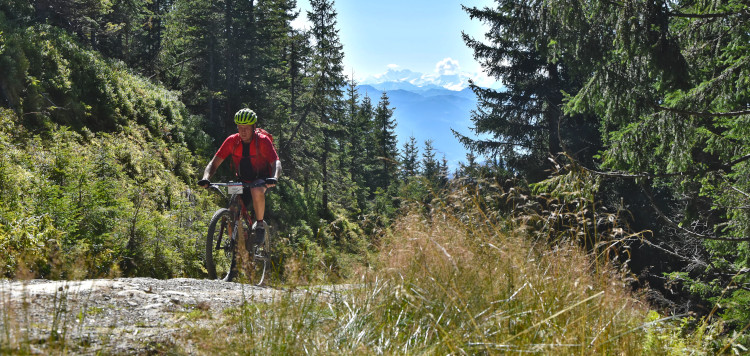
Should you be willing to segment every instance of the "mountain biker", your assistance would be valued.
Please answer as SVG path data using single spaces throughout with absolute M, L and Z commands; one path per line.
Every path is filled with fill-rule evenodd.
M 235 113 L 234 120 L 239 132 L 227 137 L 212 159 L 205 168 L 202 179 L 197 184 L 207 189 L 210 185 L 210 178 L 226 158 L 231 155 L 236 174 L 240 180 L 246 183 L 251 183 L 252 187 L 244 190 L 242 196 L 243 201 L 246 207 L 252 204 L 256 219 L 252 227 L 256 236 L 255 243 L 262 244 L 265 238 L 265 230 L 267 226 L 264 220 L 266 190 L 273 187 L 277 184 L 281 171 L 281 163 L 273 144 L 272 138 L 262 130 L 256 128 L 258 118 L 254 110 L 243 108 Z

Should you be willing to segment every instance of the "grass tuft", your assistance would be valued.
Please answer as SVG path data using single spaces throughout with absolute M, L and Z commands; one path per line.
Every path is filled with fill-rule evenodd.
M 331 293 L 321 289 L 302 294 L 291 292 L 269 303 L 248 300 L 246 304 L 231 313 L 221 328 L 230 336 L 214 343 L 199 336 L 206 331 L 195 331 L 192 335 L 216 353 L 281 354 L 552 354 L 605 354 L 634 355 L 679 353 L 687 349 L 684 337 L 676 335 L 678 328 L 669 323 L 673 318 L 653 318 L 654 312 L 627 287 L 624 276 L 591 253 L 587 253 L 573 240 L 561 240 L 554 245 L 506 228 L 511 224 L 492 214 L 478 200 L 462 198 L 462 205 L 453 200 L 435 204 L 429 213 L 418 211 L 406 213 L 392 228 L 393 234 L 384 242 L 377 271 L 360 276 L 352 289 Z

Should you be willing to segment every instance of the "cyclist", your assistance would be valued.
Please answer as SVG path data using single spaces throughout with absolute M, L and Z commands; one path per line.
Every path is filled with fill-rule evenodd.
M 260 129 L 255 129 L 258 119 L 256 113 L 252 109 L 245 108 L 238 111 L 234 117 L 234 121 L 237 126 L 238 133 L 227 137 L 215 155 L 205 168 L 202 179 L 197 184 L 207 189 L 210 184 L 210 178 L 226 158 L 231 155 L 236 174 L 242 182 L 251 183 L 252 188 L 247 188 L 243 191 L 242 198 L 246 207 L 252 205 L 256 219 L 251 229 L 255 231 L 255 243 L 262 244 L 265 238 L 265 230 L 267 226 L 264 220 L 266 190 L 273 187 L 277 184 L 281 171 L 281 163 L 270 136 Z

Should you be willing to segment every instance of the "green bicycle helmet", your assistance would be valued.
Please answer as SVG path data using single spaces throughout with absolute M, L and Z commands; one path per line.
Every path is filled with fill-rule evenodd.
M 234 120 L 235 124 L 240 125 L 251 125 L 257 123 L 257 117 L 256 113 L 252 110 L 247 108 L 245 108 L 238 111 L 234 116 Z

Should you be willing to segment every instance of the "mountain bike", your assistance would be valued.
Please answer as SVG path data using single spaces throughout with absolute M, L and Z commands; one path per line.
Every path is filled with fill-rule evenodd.
M 219 209 L 214 213 L 210 221 L 205 242 L 205 265 L 209 278 L 231 281 L 238 275 L 238 268 L 243 267 L 250 283 L 257 285 L 263 284 L 269 262 L 270 242 L 270 235 L 267 230 L 264 242 L 260 244 L 255 243 L 255 236 L 251 228 L 251 220 L 241 196 L 245 188 L 255 188 L 263 184 L 254 185 L 249 183 L 234 182 L 226 183 L 210 183 L 209 189 L 219 194 L 228 201 L 227 206 Z M 240 251 L 248 251 L 247 258 L 239 258 Z M 243 259 L 245 263 L 243 266 L 237 266 Z

